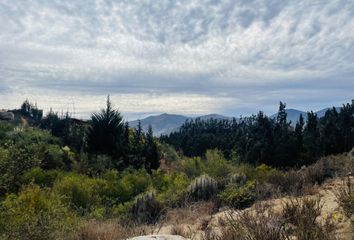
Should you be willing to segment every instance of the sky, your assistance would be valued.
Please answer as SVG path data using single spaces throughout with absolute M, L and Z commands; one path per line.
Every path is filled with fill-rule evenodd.
M 261 110 L 268 114 L 276 112 L 280 101 L 286 102 L 288 107 L 304 110 L 317 110 L 330 106 L 339 106 L 354 99 L 354 0 L 150 0 L 0 0 L 0 109 L 18 108 L 26 98 L 47 111 L 51 108 L 55 111 L 64 112 L 69 111 L 77 118 L 88 118 L 90 114 L 104 106 L 108 93 L 114 105 L 129 120 L 166 112 L 175 114 L 198 115 L 216 113 L 232 116 L 248 115 Z

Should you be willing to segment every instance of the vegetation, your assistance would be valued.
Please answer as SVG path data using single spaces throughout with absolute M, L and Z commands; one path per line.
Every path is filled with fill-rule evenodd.
M 340 112 L 331 108 L 321 120 L 309 112 L 306 124 L 301 117 L 294 128 L 286 119 L 285 104 L 281 103 L 277 119 L 273 120 L 261 114 L 238 121 L 200 121 L 186 122 L 179 132 L 158 139 L 154 137 L 151 126 L 147 132 L 143 132 L 140 124 L 134 130 L 124 121 L 119 111 L 114 109 L 108 96 L 105 109 L 93 114 L 90 121 L 83 121 L 71 118 L 69 113 L 61 116 L 51 111 L 43 118 L 38 108 L 26 101 L 17 112 L 16 122 L 0 122 L 0 239 L 92 239 L 101 239 L 108 236 L 101 224 L 117 235 L 117 228 L 121 233 L 121 238 L 144 232 L 143 224 L 157 224 L 168 218 L 168 212 L 200 204 L 212 204 L 210 212 L 226 207 L 233 209 L 244 209 L 261 200 L 265 200 L 278 196 L 301 196 L 329 178 L 347 176 L 353 173 L 354 157 L 347 153 L 353 146 L 353 105 L 345 104 Z M 260 212 L 258 216 L 246 213 L 239 218 L 230 220 L 225 229 L 225 236 L 233 236 L 237 239 L 286 239 L 290 236 L 296 236 L 300 239 L 329 239 L 322 236 L 332 236 L 334 227 L 330 222 L 321 224 L 317 221 L 320 204 L 311 200 L 292 202 L 285 206 L 282 215 Z M 353 215 L 352 186 L 349 181 L 346 188 L 338 192 L 337 199 L 349 219 Z M 304 227 L 311 223 L 316 235 L 304 233 Z M 97 238 L 92 237 L 94 233 L 89 230 L 94 224 L 97 229 Z M 231 239 L 218 235 L 216 239 Z M 211 232 L 206 239 L 213 239 Z
M 286 105 L 280 101 L 279 111 L 275 119 L 268 117 L 261 112 L 254 116 L 230 120 L 219 120 L 213 119 L 206 121 L 198 119 L 188 121 L 182 126 L 178 132 L 173 133 L 168 136 L 162 136 L 160 140 L 174 146 L 178 151 L 182 151 L 186 155 L 191 157 L 200 156 L 204 156 L 208 149 L 218 149 L 222 151 L 226 157 L 232 159 L 235 152 L 238 154 L 239 160 L 245 163 L 258 164 L 265 164 L 279 168 L 294 167 L 299 167 L 312 164 L 320 157 L 350 151 L 354 144 L 354 103 L 343 105 L 338 113 L 337 108 L 328 109 L 324 117 L 319 119 L 314 112 L 307 112 L 306 123 L 302 114 L 296 124 L 287 121 Z

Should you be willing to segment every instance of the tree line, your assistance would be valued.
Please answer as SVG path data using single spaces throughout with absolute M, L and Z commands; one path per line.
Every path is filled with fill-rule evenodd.
M 84 155 L 88 162 L 98 168 L 114 168 L 121 170 L 130 167 L 138 169 L 143 168 L 150 170 L 159 168 L 159 155 L 156 141 L 153 136 L 152 128 L 150 127 L 146 133 L 143 132 L 140 122 L 136 129 L 130 128 L 127 122 L 124 121 L 120 112 L 113 108 L 112 104 L 108 95 L 105 108 L 98 112 L 92 114 L 90 121 L 84 121 L 72 118 L 69 113 L 59 114 L 50 110 L 46 116 L 42 117 L 42 114 L 35 114 L 38 112 L 43 113 L 38 108 L 27 100 L 21 105 L 21 115 L 34 121 L 37 126 L 43 129 L 50 131 L 52 135 L 61 139 L 65 145 L 69 146 L 75 151 Z
M 161 141 L 172 145 L 179 151 L 188 156 L 203 156 L 207 149 L 211 149 L 216 148 L 222 151 L 230 159 L 235 158 L 239 161 L 254 164 L 264 163 L 271 166 L 280 167 L 299 167 L 304 165 L 308 165 L 314 162 L 320 157 L 349 151 L 354 145 L 354 102 L 342 105 L 339 111 L 335 108 L 328 109 L 323 117 L 319 118 L 315 113 L 311 111 L 307 113 L 307 121 L 301 114 L 295 125 L 291 124 L 287 119 L 286 107 L 285 103 L 280 102 L 278 113 L 276 118 L 267 117 L 261 110 L 258 114 L 239 119 L 225 120 L 220 120 L 212 119 L 205 121 L 199 119 L 191 120 L 187 120 L 182 126 L 179 131 L 160 137 Z

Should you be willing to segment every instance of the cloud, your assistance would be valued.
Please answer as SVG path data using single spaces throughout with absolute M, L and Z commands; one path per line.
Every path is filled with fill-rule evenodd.
M 108 94 L 128 99 L 117 104 L 129 117 L 138 112 L 145 113 L 169 112 L 190 114 L 194 112 L 198 113 L 217 112 L 232 115 L 246 114 L 261 109 L 272 111 L 279 100 L 288 101 L 288 106 L 295 106 L 305 110 L 349 100 L 353 96 L 348 90 L 354 87 L 353 71 L 354 67 L 354 2 L 346 0 L 320 1 L 244 0 L 183 0 L 178 1 L 132 0 L 113 1 L 105 0 L 52 1 L 32 0 L 17 2 L 5 0 L 0 2 L 0 92 L 6 92 L 0 96 L 1 105 L 7 104 L 14 106 L 25 97 L 41 100 L 45 108 L 56 107 L 59 111 L 66 102 L 56 99 L 63 95 L 75 97 L 78 110 L 85 117 L 99 105 L 88 100 L 92 96 L 104 103 L 104 96 Z

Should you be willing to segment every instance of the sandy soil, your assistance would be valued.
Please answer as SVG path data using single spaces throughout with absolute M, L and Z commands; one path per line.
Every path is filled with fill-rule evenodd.
M 155 229 L 155 234 L 163 234 L 180 235 L 192 240 L 201 240 L 203 232 L 206 228 L 211 228 L 217 231 L 227 217 L 228 214 L 237 214 L 241 211 L 228 210 L 222 211 L 216 214 L 212 215 L 208 213 L 209 206 L 206 205 L 190 207 L 189 209 L 181 209 L 170 212 L 164 224 Z M 333 179 L 325 183 L 317 189 L 316 194 L 304 196 L 305 197 L 317 198 L 319 197 L 323 205 L 321 215 L 321 219 L 325 219 L 329 216 L 335 221 L 338 227 L 337 236 L 339 240 L 353 240 L 354 238 L 353 227 L 351 223 L 351 219 L 349 219 L 343 214 L 341 209 L 336 200 L 335 192 L 345 183 L 340 179 Z M 275 212 L 281 211 L 284 203 L 290 199 L 289 197 L 274 199 L 264 202 L 273 208 Z M 255 207 L 253 205 L 251 208 L 243 210 L 251 210 Z

